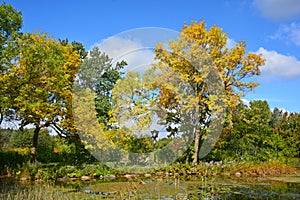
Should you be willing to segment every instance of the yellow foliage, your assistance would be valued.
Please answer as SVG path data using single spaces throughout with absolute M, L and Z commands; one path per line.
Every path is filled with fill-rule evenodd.
M 157 45 L 155 51 L 155 57 L 159 62 L 154 65 L 156 69 L 161 71 L 155 83 L 162 91 L 161 98 L 168 99 L 175 99 L 179 94 L 175 92 L 180 90 L 175 87 L 182 87 L 181 82 L 187 82 L 193 93 L 194 97 L 198 102 L 199 110 L 210 112 L 213 110 L 221 110 L 220 105 L 220 101 L 224 102 L 227 110 L 231 110 L 235 108 L 241 100 L 241 96 L 259 85 L 255 82 L 247 81 L 246 78 L 260 75 L 260 67 L 264 65 L 265 60 L 261 56 L 254 53 L 246 53 L 246 41 L 241 41 L 229 50 L 226 46 L 228 35 L 220 28 L 214 25 L 210 29 L 206 29 L 206 25 L 204 21 L 193 21 L 190 25 L 185 24 L 179 38 L 175 41 L 170 41 L 168 47 L 168 52 L 161 43 Z M 180 81 L 176 80 L 170 81 L 170 77 L 175 73 L 180 73 Z M 195 103 L 191 103 L 186 106 L 194 107 Z M 168 87 L 174 93 L 166 92 Z M 193 96 L 189 96 L 191 102 Z M 164 99 L 162 102 L 166 102 Z

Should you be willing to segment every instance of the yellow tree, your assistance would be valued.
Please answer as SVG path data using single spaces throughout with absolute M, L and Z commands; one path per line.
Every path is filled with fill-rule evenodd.
M 243 41 L 236 44 L 233 48 L 229 49 L 226 45 L 228 38 L 227 34 L 220 28 L 214 25 L 208 30 L 204 21 L 193 22 L 189 25 L 185 24 L 178 39 L 174 41 L 170 41 L 166 49 L 162 44 L 158 44 L 155 50 L 156 59 L 159 61 L 155 66 L 160 72 L 155 80 L 155 87 L 161 89 L 160 102 L 169 107 L 173 107 L 182 117 L 184 112 L 189 118 L 193 127 L 194 146 L 193 163 L 197 163 L 199 158 L 199 152 L 201 143 L 207 138 L 207 131 L 213 128 L 211 121 L 219 117 L 217 113 L 222 113 L 225 108 L 229 114 L 227 118 L 230 125 L 230 111 L 237 106 L 240 99 L 246 92 L 258 86 L 259 84 L 248 79 L 253 76 L 260 75 L 259 67 L 264 64 L 264 59 L 260 55 L 246 52 L 246 43 Z M 182 123 L 186 119 L 180 119 Z M 219 123 L 224 123 L 221 121 L 215 121 Z
M 66 119 L 65 116 L 70 114 L 70 109 L 68 109 L 72 95 L 72 84 L 81 62 L 79 54 L 69 45 L 63 45 L 45 34 L 32 34 L 26 33 L 20 39 L 16 41 L 19 47 L 19 54 L 15 64 L 8 73 L 1 76 L 0 82 L 4 85 L 5 89 L 4 95 L 10 100 L 10 107 L 16 111 L 16 120 L 19 120 L 21 128 L 27 125 L 35 126 L 33 140 L 33 144 L 31 161 L 34 162 L 36 159 L 36 151 L 39 132 L 42 129 L 48 127 L 54 123 L 59 123 L 62 119 Z

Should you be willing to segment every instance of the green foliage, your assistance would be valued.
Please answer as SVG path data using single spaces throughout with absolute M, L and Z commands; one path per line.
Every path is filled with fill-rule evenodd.
M 32 146 L 33 134 L 33 130 L 28 129 L 24 129 L 21 131 L 22 130 L 16 131 L 14 132 L 11 137 L 10 142 L 11 147 L 24 148 L 31 148 Z
M 22 17 L 21 12 L 15 9 L 10 5 L 3 3 L 0 6 L 0 71 L 1 73 L 7 70 L 11 65 L 11 60 L 15 55 L 15 51 L 13 47 L 15 47 L 14 41 L 18 36 L 19 35 L 22 24 Z
M 117 80 L 121 78 L 121 74 L 119 71 L 126 64 L 124 61 L 117 63 L 115 67 L 112 64 L 112 59 L 108 57 L 105 53 L 102 53 L 98 47 L 94 47 L 89 53 L 89 56 L 84 59 L 82 64 L 79 69 L 78 76 L 79 80 L 78 83 L 81 87 L 90 89 L 91 91 L 95 93 L 95 105 L 99 122 L 107 125 L 110 118 L 109 112 L 111 109 L 111 91 L 116 83 Z
M 19 150 L 0 150 L 0 174 L 5 175 L 9 172 L 13 172 L 29 160 L 30 156 L 30 153 L 28 149 L 26 150 L 25 148 L 25 151 Z
M 42 130 L 39 134 L 37 150 L 37 159 L 39 162 L 46 163 L 53 162 L 55 157 L 54 146 L 55 145 L 54 142 L 53 138 L 49 135 L 48 131 L 44 130 Z
M 54 147 L 55 143 L 54 142 L 53 137 L 50 136 L 48 131 L 43 129 L 40 133 L 38 140 L 37 156 L 37 160 L 40 162 L 46 163 L 55 161 L 56 156 L 54 151 Z M 33 139 L 34 131 L 33 129 L 22 129 L 24 130 L 15 131 L 10 140 L 10 144 L 12 148 L 32 148 L 32 143 Z
M 17 59 L 18 50 L 18 46 L 15 41 L 17 39 L 20 37 L 20 31 L 22 24 L 22 16 L 20 12 L 15 9 L 10 5 L 3 3 L 0 6 L 0 82 L 8 71 L 11 69 L 13 60 Z M 9 106 L 9 97 L 2 95 L 7 92 L 5 84 L 1 83 L 0 92 L 0 103 L 1 101 L 0 110 L 0 126 L 4 119 L 7 120 L 12 116 L 13 110 Z
M 115 173 L 112 169 L 108 168 L 108 167 L 101 163 L 95 163 L 93 164 L 87 165 L 79 167 L 80 166 L 64 166 L 60 167 L 57 171 L 57 176 L 60 177 L 81 178 L 79 177 L 83 176 L 87 176 L 96 177 L 108 175 L 112 173 Z
M 277 107 L 271 111 L 267 102 L 259 100 L 250 102 L 250 107 L 240 104 L 235 111 L 232 118 L 233 126 L 232 128 L 225 127 L 216 147 L 210 154 L 207 159 L 222 160 L 233 160 L 256 161 L 281 160 L 281 162 L 290 158 L 295 158 L 299 157 L 299 128 L 300 120 L 298 113 L 283 113 Z
M 12 136 L 15 131 L 16 130 L 8 129 L 0 129 L 0 149 L 8 148 L 10 145 L 11 136 Z

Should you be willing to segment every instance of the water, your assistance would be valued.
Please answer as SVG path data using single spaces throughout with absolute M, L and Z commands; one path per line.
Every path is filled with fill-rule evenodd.
M 57 184 L 51 183 L 27 184 L 14 183 L 12 184 L 4 183 L 0 184 L 0 199 L 80 199 L 132 199 L 147 200 L 154 199 L 175 200 L 180 199 L 184 200 L 203 199 L 207 200 L 228 199 L 236 199 L 240 200 L 247 199 L 278 199 L 282 200 L 289 199 L 300 199 L 300 176 L 287 176 L 263 178 L 224 178 L 220 177 L 214 178 L 199 177 L 171 178 L 152 177 L 145 179 L 138 178 L 128 179 L 101 179 L 84 182 L 78 181 Z

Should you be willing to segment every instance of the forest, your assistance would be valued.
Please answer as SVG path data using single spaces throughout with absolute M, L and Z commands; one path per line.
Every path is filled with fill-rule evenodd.
M 283 166 L 288 165 L 292 168 L 299 167 L 300 151 L 300 113 L 285 111 L 279 108 L 271 108 L 266 100 L 243 101 L 245 95 L 260 85 L 253 79 L 261 74 L 260 68 L 266 63 L 261 55 L 247 52 L 246 41 L 240 41 L 231 49 L 226 46 L 228 36 L 220 27 L 214 26 L 207 28 L 204 21 L 193 21 L 189 24 L 184 24 L 178 39 L 169 42 L 167 47 L 158 43 L 154 52 L 156 62 L 145 72 L 125 71 L 127 64 L 126 59 L 116 63 L 96 46 L 90 50 L 86 50 L 83 44 L 77 41 L 70 42 L 67 38 L 54 38 L 49 34 L 40 32 L 34 33 L 22 32 L 22 13 L 4 2 L 0 7 L 0 85 L 0 148 L 0 175 L 12 176 L 20 178 L 28 176 L 32 178 L 53 179 L 66 176 L 75 177 L 85 175 L 97 176 L 121 173 L 106 164 L 117 164 L 123 167 L 139 165 L 144 166 L 148 165 L 147 161 L 153 164 L 181 166 L 186 169 L 210 162 L 237 163 L 262 163 L 275 162 Z M 163 127 L 159 134 L 165 133 L 164 137 L 147 135 L 154 127 Z M 15 127 L 7 127 L 13 123 L 18 125 Z M 182 146 L 182 140 L 187 144 Z

